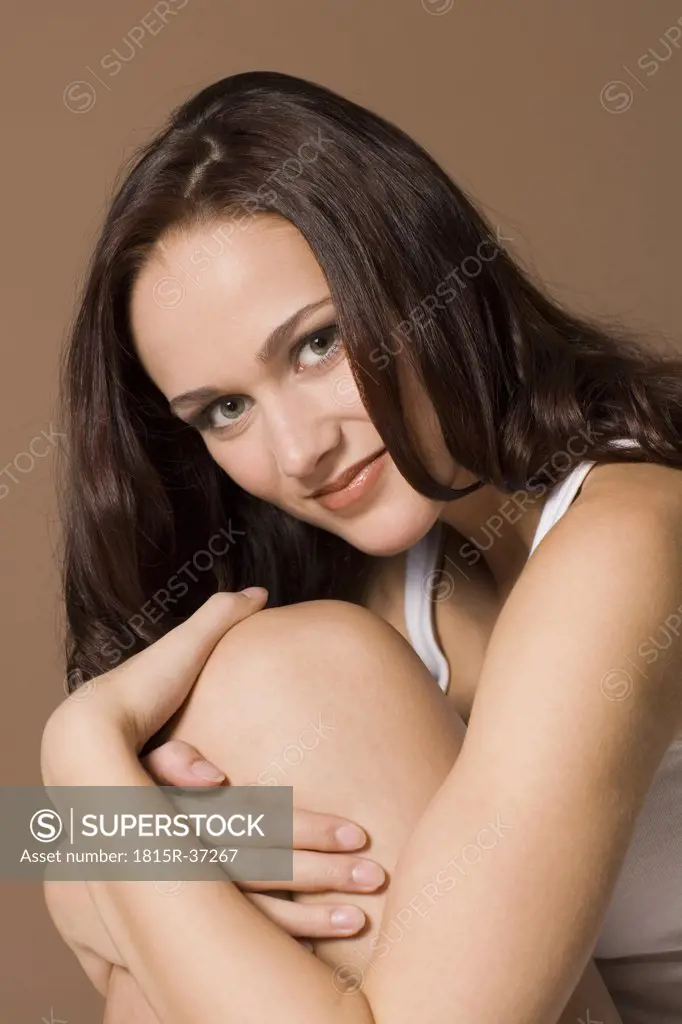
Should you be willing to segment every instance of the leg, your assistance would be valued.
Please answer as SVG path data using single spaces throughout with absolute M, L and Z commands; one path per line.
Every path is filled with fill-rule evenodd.
M 194 744 L 212 761 L 224 769 L 233 785 L 253 783 L 292 785 L 297 807 L 341 815 L 359 822 L 372 839 L 368 852 L 390 874 L 414 824 L 454 763 L 464 735 L 463 722 L 406 640 L 390 625 L 366 609 L 345 602 L 319 601 L 261 611 L 233 628 L 215 648 L 172 735 Z M 316 953 L 328 963 L 366 965 L 378 928 L 385 895 L 381 893 L 343 897 L 364 909 L 371 925 L 360 938 L 320 941 Z M 298 900 L 330 902 L 325 894 L 298 894 Z
M 282 784 L 293 785 L 297 807 L 342 815 L 360 823 L 371 837 L 370 854 L 391 873 L 417 819 L 454 764 L 464 737 L 464 724 L 405 639 L 391 626 L 364 608 L 343 602 L 321 601 L 261 611 L 238 625 L 217 645 L 198 681 L 174 735 L 195 744 L 211 760 L 226 770 L 232 784 L 249 784 L 259 779 L 268 785 L 285 769 Z M 365 910 L 371 926 L 358 938 L 317 942 L 316 955 L 338 969 L 337 984 L 358 987 L 376 949 L 378 960 L 416 921 L 408 904 L 378 933 L 385 895 L 376 893 L 348 898 Z M 557 1024 L 573 1024 L 584 1011 L 606 1024 L 620 1024 L 620 1018 L 592 960 Z M 301 738 L 317 725 L 320 742 L 316 745 Z M 324 901 L 323 894 L 300 894 L 298 900 Z

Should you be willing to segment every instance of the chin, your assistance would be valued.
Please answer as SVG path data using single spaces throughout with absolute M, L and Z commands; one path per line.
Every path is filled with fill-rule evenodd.
M 389 557 L 406 551 L 424 537 L 434 525 L 438 517 L 438 507 L 436 503 L 412 491 L 413 499 L 406 501 L 384 501 L 357 518 L 351 518 L 339 524 L 335 531 L 354 547 L 370 555 L 378 557 Z

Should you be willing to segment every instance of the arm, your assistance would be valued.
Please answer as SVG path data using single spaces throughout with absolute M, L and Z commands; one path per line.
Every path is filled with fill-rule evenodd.
M 91 982 L 106 999 L 104 1024 L 159 1024 L 159 1018 L 150 1006 L 135 978 L 130 974 L 103 923 L 84 881 L 45 881 L 45 900 L 52 919 L 63 939 L 77 958 Z M 153 749 L 152 753 L 140 760 L 157 784 L 182 786 L 205 785 L 207 781 L 200 777 L 198 781 L 191 765 L 199 758 L 196 748 L 180 740 L 175 739 Z M 561 1018 L 560 1024 L 575 1024 L 580 1019 L 598 1020 L 603 1024 L 622 1024 L 594 963 L 590 962 Z M 294 833 L 295 845 L 302 848 L 331 849 L 330 836 L 339 824 L 349 824 L 345 819 L 298 811 Z M 273 900 L 279 914 L 317 912 L 315 906 Z M 328 887 L 332 879 L 331 867 L 337 862 L 333 855 L 327 859 L 329 865 L 320 873 L 319 886 Z M 292 935 L 298 933 L 296 924 L 287 918 L 279 919 L 270 911 L 268 915 Z M 302 869 L 298 883 L 307 888 L 316 880 Z M 300 922 L 310 935 L 314 930 L 314 921 Z M 256 897 L 260 906 L 268 897 Z M 200 748 L 202 734 L 200 729 L 197 735 Z M 216 757 L 217 763 L 224 764 L 224 759 Z M 297 886 L 295 882 L 286 883 L 288 887 Z
M 58 881 L 45 879 L 44 896 L 48 911 L 63 940 L 75 955 L 92 984 L 106 999 L 105 1024 L 158 1024 L 158 1019 L 111 939 L 84 881 Z M 353 823 L 334 815 L 296 810 L 294 817 L 294 847 L 304 853 L 296 854 L 294 879 L 285 883 L 262 883 L 263 888 L 307 891 L 338 888 L 352 891 L 353 883 L 348 880 L 348 862 L 367 859 L 345 853 L 365 844 L 366 836 L 361 828 L 355 826 L 356 838 L 339 839 L 338 828 L 353 829 Z M 202 758 L 195 747 L 179 739 L 172 739 L 156 747 L 140 760 L 156 784 L 187 787 L 216 785 L 225 779 L 225 774 Z M 250 898 L 265 914 L 292 936 L 335 937 L 330 914 L 337 904 L 312 905 L 274 898 L 264 894 L 256 883 L 242 883 L 242 888 L 252 890 Z
M 43 885 L 43 893 L 48 912 L 63 941 L 74 954 L 91 982 L 101 995 L 106 996 L 112 967 L 116 964 L 123 967 L 123 962 L 93 902 L 85 881 L 55 881 L 46 879 Z
M 338 996 L 326 968 L 249 911 L 235 886 L 205 882 L 186 888 L 176 900 L 160 901 L 142 884 L 92 883 L 93 898 L 138 981 L 165 1021 L 258 1021 L 270 1012 L 288 1024 L 309 1015 L 322 1022 L 387 1023 L 445 1020 L 553 1024 L 585 969 L 641 803 L 664 751 L 680 725 L 679 643 L 653 664 L 625 702 L 609 700 L 602 687 L 608 672 L 623 666 L 680 601 L 679 517 L 606 507 L 606 516 L 588 516 L 586 501 L 562 521 L 543 542 L 508 599 L 491 639 L 465 745 L 452 771 L 431 802 L 394 873 L 383 920 L 389 923 L 399 908 L 428 884 L 444 888 L 426 929 L 412 929 L 367 978 L 363 993 Z M 146 784 L 120 735 L 100 727 L 98 749 L 108 751 L 98 767 L 105 783 Z M 150 711 L 134 705 L 156 697 L 150 673 L 144 686 L 116 687 L 116 694 L 141 721 Z M 475 864 L 467 865 L 464 848 L 486 827 L 499 838 Z M 646 602 L 638 599 L 642 579 L 647 581 Z M 259 983 L 265 967 L 269 986 Z M 92 743 L 93 729 L 83 731 Z
M 366 995 L 391 1024 L 419 1015 L 423 1022 L 444 1021 L 447 1006 L 479 1024 L 510 1020 L 517 1024 L 548 1024 L 559 1014 L 590 956 L 641 806 L 663 754 L 682 725 L 680 639 L 655 661 L 643 659 L 646 642 L 675 610 L 682 596 L 679 507 L 673 500 L 631 508 L 602 496 L 584 500 L 556 525 L 529 562 L 502 610 L 489 644 L 465 742 L 453 770 L 429 805 L 401 858 L 385 906 L 386 921 L 427 884 L 444 895 L 431 914 L 428 936 L 411 930 L 389 953 L 380 972 L 368 971 Z M 420 1009 L 416 978 L 424 989 L 439 994 L 428 1014 Z M 634 677 L 631 692 L 612 689 L 616 671 L 623 669 Z M 492 824 L 484 839 L 491 847 L 481 855 L 465 846 Z M 433 955 L 446 948 L 451 971 Z
M 261 913 L 236 885 L 223 879 L 185 886 L 173 899 L 163 899 L 152 882 L 86 883 L 116 949 L 156 1014 L 166 1024 L 176 1021 L 214 1020 L 222 1022 L 236 1018 L 242 1024 L 262 1018 L 252 996 L 262 987 L 261 968 L 270 958 L 277 969 L 268 971 L 268 998 L 284 1000 L 291 987 L 291 966 L 312 974 L 313 992 L 303 989 L 296 1007 L 314 1013 L 332 1007 L 342 999 L 331 984 L 331 971 Z M 51 716 L 42 735 L 41 762 L 43 781 L 47 787 L 65 785 L 144 785 L 155 791 L 150 796 L 165 813 L 171 809 L 138 759 L 139 750 L 185 700 L 210 653 L 227 629 L 259 608 L 262 601 L 251 602 L 244 595 L 220 593 L 209 599 L 195 614 L 156 643 L 101 677 L 88 702 L 64 702 Z M 131 903 L 134 918 L 142 906 L 141 928 L 121 926 L 118 910 L 109 914 L 109 897 L 113 895 L 117 907 L 120 896 Z M 184 945 L 195 947 L 180 968 L 166 943 Z M 240 965 L 248 957 L 250 988 L 245 993 Z M 149 973 L 145 964 L 149 956 L 155 963 Z M 157 967 L 164 979 L 158 985 Z M 174 846 L 186 845 L 181 838 Z
M 111 971 L 107 995 L 107 999 L 103 1024 L 159 1024 L 159 1018 L 150 1006 L 139 986 L 131 974 L 125 969 L 115 965 Z

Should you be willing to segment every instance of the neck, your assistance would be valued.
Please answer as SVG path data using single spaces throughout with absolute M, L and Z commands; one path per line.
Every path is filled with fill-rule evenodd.
M 501 491 L 491 485 L 485 485 L 465 497 L 446 503 L 439 518 L 468 541 L 470 547 L 463 546 L 462 555 L 471 564 L 483 558 L 492 575 L 501 598 L 506 598 L 527 561 L 545 501 L 544 497 L 534 497 L 526 492 L 510 494 Z M 475 476 L 463 470 L 451 486 L 461 488 L 475 482 Z

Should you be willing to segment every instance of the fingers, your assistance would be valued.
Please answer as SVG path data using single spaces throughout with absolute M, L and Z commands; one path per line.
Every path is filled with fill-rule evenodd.
M 289 890 L 295 892 L 322 892 L 329 891 L 366 893 L 375 891 L 385 882 L 386 876 L 382 867 L 374 861 L 350 855 L 312 852 L 295 850 L 293 854 L 293 880 L 265 882 L 261 881 L 241 881 L 238 886 L 243 890 L 253 891 L 274 890 Z
M 184 701 L 216 644 L 231 627 L 262 608 L 267 598 L 267 591 L 258 587 L 253 597 L 240 593 L 217 592 L 201 605 L 190 617 L 153 643 L 100 678 L 100 685 L 94 691 L 94 700 L 87 702 L 92 708 L 97 702 L 107 709 L 108 717 L 115 717 L 117 726 L 125 731 L 138 749 L 167 722 Z
M 358 850 L 367 843 L 367 835 L 360 827 L 346 819 L 337 816 L 299 809 L 294 809 L 293 830 L 293 844 L 295 849 L 314 850 L 326 852 L 335 852 L 345 850 Z
M 156 748 L 140 760 L 142 764 L 155 781 L 160 785 L 184 786 L 182 787 L 216 785 L 226 779 L 225 773 L 209 762 L 191 745 L 181 740 L 170 740 Z
M 345 904 L 304 904 L 256 893 L 244 893 L 264 914 L 290 935 L 296 938 L 322 938 L 345 937 L 353 935 L 360 931 L 366 923 L 366 917 L 360 908 Z

